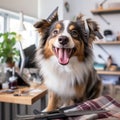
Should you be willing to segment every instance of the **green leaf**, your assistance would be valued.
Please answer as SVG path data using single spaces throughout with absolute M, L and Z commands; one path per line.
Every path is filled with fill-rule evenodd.
M 0 58 L 2 62 L 6 62 L 8 59 L 12 59 L 12 61 L 16 61 L 19 56 L 19 49 L 18 51 L 16 47 L 15 49 L 16 39 L 16 33 L 14 32 L 8 32 L 4 33 L 0 33 L 0 38 L 3 38 L 3 40 L 4 41 L 0 42 Z

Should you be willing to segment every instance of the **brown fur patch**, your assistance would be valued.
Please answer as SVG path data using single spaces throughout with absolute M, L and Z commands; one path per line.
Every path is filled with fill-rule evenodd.
M 46 59 L 52 56 L 53 54 L 51 49 L 52 49 L 50 44 L 51 43 L 47 42 L 44 48 L 44 56 Z
M 60 23 L 56 24 L 55 28 L 60 30 L 62 27 Z
M 82 42 L 80 43 L 79 41 L 75 40 L 74 41 L 76 49 L 75 53 L 73 54 L 76 56 L 77 56 L 79 61 L 83 61 L 84 59 L 84 43 Z
M 51 111 L 56 109 L 58 105 L 58 99 L 59 99 L 57 95 L 53 92 L 49 90 L 49 96 L 47 97 L 49 97 L 48 101 L 48 105 L 46 109 L 47 111 Z
M 69 30 L 72 30 L 76 27 L 74 25 L 70 25 L 69 28 Z
M 78 83 L 75 87 L 76 95 L 78 99 L 79 101 L 79 99 L 84 97 L 85 90 L 86 86 L 83 84 L 78 85 Z
M 45 43 L 44 52 L 44 56 L 46 59 L 52 56 L 53 54 L 54 56 L 54 53 L 52 49 L 52 46 L 55 41 L 56 38 L 51 38 L 53 39 L 48 40 L 46 44 Z

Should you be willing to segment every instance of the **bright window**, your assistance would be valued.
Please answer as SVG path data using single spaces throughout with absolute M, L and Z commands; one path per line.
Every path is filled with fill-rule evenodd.
M 9 28 L 12 33 L 13 31 L 18 33 L 22 35 L 22 37 L 21 41 L 23 49 L 29 47 L 31 45 L 36 43 L 36 41 L 37 37 L 36 32 L 34 28 L 32 23 L 28 22 L 24 22 L 24 23 L 26 30 L 24 31 L 19 31 L 19 20 L 18 19 L 10 18 L 10 28 Z
M 19 31 L 19 26 L 20 22 L 19 17 L 19 12 L 18 14 L 8 11 L 7 12 L 3 11 L 4 12 L 0 11 L 0 34 L 1 32 L 5 32 L 9 31 L 12 32 L 16 32 L 22 35 L 22 39 L 21 41 L 23 49 L 28 47 L 33 44 L 36 44 L 37 42 L 37 33 L 33 26 L 33 23 L 34 25 L 36 19 L 31 17 L 27 16 L 24 15 L 24 23 L 26 30 L 24 31 Z

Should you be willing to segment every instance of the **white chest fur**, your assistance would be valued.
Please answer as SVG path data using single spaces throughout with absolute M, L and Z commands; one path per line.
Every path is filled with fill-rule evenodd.
M 49 59 L 43 59 L 41 62 L 41 71 L 45 79 L 45 83 L 49 89 L 50 89 L 56 93 L 57 94 L 61 96 L 67 97 L 71 97 L 75 95 L 74 87 L 74 83 L 76 79 L 78 83 L 84 82 L 83 81 L 83 77 L 84 79 L 83 75 L 87 75 L 88 71 L 91 66 L 90 61 L 88 62 L 90 63 L 83 63 L 78 61 L 76 57 L 72 57 L 69 62 L 69 64 L 65 65 L 61 65 L 57 62 L 56 57 L 55 58 L 54 56 Z

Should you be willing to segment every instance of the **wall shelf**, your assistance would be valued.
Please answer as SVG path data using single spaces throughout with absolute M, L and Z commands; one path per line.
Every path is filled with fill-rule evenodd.
M 120 8 L 110 8 L 108 9 L 100 9 L 92 10 L 90 11 L 94 14 L 102 14 L 115 13 L 120 13 Z
M 120 45 L 120 41 L 107 41 L 109 42 L 102 40 L 98 40 L 93 42 L 95 43 L 93 44 L 106 45 Z
M 99 74 L 106 75 L 120 75 L 120 71 L 111 71 L 101 70 L 97 70 L 98 75 Z

